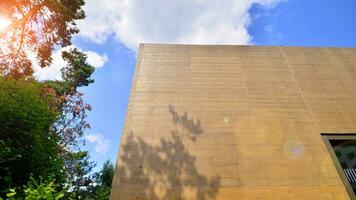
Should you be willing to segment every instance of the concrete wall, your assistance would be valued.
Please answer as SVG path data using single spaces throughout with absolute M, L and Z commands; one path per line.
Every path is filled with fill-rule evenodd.
M 334 199 L 338 200 L 349 199 L 348 194 L 332 161 L 320 134 L 328 132 L 343 133 L 356 132 L 356 49 L 336 48 L 269 47 L 251 46 L 205 46 L 183 45 L 159 45 L 145 44 L 140 46 L 133 85 L 111 193 L 111 199 L 132 200 L 151 199 L 195 199 L 199 200 L 210 199 L 273 199 Z

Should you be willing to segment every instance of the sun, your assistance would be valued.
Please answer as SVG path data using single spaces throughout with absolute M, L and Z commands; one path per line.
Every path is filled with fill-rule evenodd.
M 4 31 L 6 28 L 7 27 L 11 24 L 11 21 L 7 18 L 0 16 L 0 32 Z

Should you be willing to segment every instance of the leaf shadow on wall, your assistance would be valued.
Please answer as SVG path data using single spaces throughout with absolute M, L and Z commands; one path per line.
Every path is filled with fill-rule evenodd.
M 139 200 L 143 199 L 156 200 L 166 199 L 173 200 L 193 199 L 202 200 L 213 198 L 218 191 L 220 184 L 220 177 L 215 177 L 209 178 L 199 173 L 196 164 L 196 158 L 190 154 L 184 143 L 180 132 L 176 130 L 171 130 L 170 137 L 161 138 L 158 145 L 149 144 L 140 137 L 138 137 L 132 132 L 128 135 L 122 149 L 124 153 L 121 159 L 121 164 L 119 168 L 119 178 L 120 190 L 125 194 L 118 194 L 121 199 L 134 199 Z M 171 104 L 168 108 L 169 112 L 172 116 L 172 120 L 175 125 L 179 125 L 183 130 L 187 130 L 189 137 L 192 141 L 196 141 L 203 132 L 199 120 L 189 119 L 187 112 L 180 116 Z
M 187 131 L 188 132 L 188 136 L 191 140 L 196 141 L 196 138 L 203 133 L 203 131 L 199 119 L 195 120 L 194 118 L 189 118 L 187 112 L 183 112 L 185 113 L 183 115 L 179 115 L 172 105 L 168 105 L 169 111 L 172 116 L 172 120 L 175 125 L 180 125 L 183 129 L 183 131 Z

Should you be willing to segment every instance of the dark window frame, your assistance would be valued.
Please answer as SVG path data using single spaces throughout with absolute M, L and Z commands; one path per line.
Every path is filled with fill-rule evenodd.
M 338 172 L 347 191 L 351 199 L 352 200 L 356 200 L 356 195 L 351 186 L 346 176 L 333 148 L 330 142 L 330 140 L 355 140 L 356 142 L 356 133 L 352 133 L 348 134 L 344 133 L 343 134 L 337 133 L 322 133 L 321 136 L 324 142 L 335 166 Z

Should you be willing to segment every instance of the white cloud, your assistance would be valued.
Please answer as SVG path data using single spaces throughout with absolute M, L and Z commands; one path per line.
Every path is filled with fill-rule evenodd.
M 105 154 L 107 152 L 111 145 L 111 141 L 110 140 L 105 138 L 103 135 L 99 134 L 90 134 L 85 137 L 88 142 L 95 144 L 94 151 L 100 154 Z
M 119 0 L 114 1 L 108 0 L 101 0 L 99 4 L 96 0 L 88 0 L 85 6 L 85 10 L 87 13 L 87 18 L 79 23 L 79 27 L 81 31 L 80 35 L 88 39 L 97 43 L 101 43 L 105 42 L 108 36 L 112 35 L 131 49 L 136 50 L 139 43 L 143 42 L 160 43 L 181 43 L 204 44 L 247 44 L 251 41 L 251 37 L 248 33 L 247 28 L 251 21 L 249 10 L 253 4 L 257 4 L 268 7 L 272 7 L 283 0 L 227 0 L 223 1 L 209 0 Z
M 34 74 L 37 79 L 42 80 L 61 80 L 61 69 L 66 66 L 66 62 L 63 60 L 61 56 L 62 52 L 68 50 L 74 46 L 69 46 L 60 49 L 54 52 L 52 56 L 53 60 L 51 65 L 47 67 L 43 68 L 41 68 L 38 64 L 34 64 L 34 68 L 35 72 Z M 108 59 L 106 55 L 101 55 L 95 52 L 91 51 L 83 51 L 88 55 L 87 62 L 95 68 L 99 68 L 103 66 Z M 30 55 L 32 62 L 36 63 L 34 58 Z
M 87 60 L 87 62 L 93 66 L 93 67 L 97 68 L 101 68 L 105 63 L 108 59 L 106 55 L 99 55 L 98 53 L 91 51 L 86 51 L 83 53 L 86 53 L 88 57 Z

